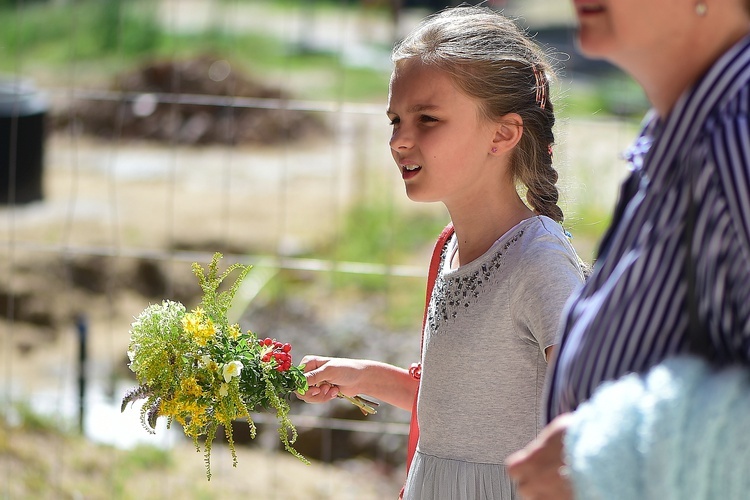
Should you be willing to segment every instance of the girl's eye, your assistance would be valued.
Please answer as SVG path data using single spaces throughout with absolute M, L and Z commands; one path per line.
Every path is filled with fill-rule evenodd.
M 437 122 L 438 120 L 435 118 L 431 116 L 425 115 L 421 115 L 420 118 L 420 122 L 425 123 Z
M 394 118 L 390 120 L 390 125 L 393 126 L 399 123 L 400 121 L 401 120 L 397 117 L 394 117 Z

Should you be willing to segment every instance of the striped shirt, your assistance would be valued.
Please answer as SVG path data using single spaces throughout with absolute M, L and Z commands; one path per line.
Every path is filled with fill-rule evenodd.
M 690 315 L 688 310 L 687 249 L 691 249 L 698 320 L 715 353 L 716 360 L 723 364 L 750 361 L 750 35 L 724 54 L 693 88 L 684 94 L 664 121 L 651 112 L 646 118 L 641 134 L 626 154 L 632 172 L 623 185 L 612 226 L 602 241 L 599 258 L 590 279 L 569 301 L 564 312 L 557 361 L 548 380 L 546 419 L 577 408 L 604 381 L 616 379 L 629 372 L 643 373 L 667 357 L 689 351 L 688 328 Z M 695 208 L 691 246 L 686 241 L 686 218 L 691 200 Z

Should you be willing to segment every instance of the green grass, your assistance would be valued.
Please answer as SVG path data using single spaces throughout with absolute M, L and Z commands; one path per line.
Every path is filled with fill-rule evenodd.
M 416 213 L 406 213 L 396 217 L 392 208 L 383 203 L 373 202 L 353 207 L 347 215 L 341 237 L 331 252 L 336 260 L 363 262 L 378 262 L 388 264 L 412 262 L 415 254 L 429 256 L 427 252 L 448 220 L 447 216 L 435 216 Z M 345 273 L 336 273 L 331 277 L 334 287 L 349 294 L 359 293 L 365 295 L 380 294 L 385 305 L 383 320 L 388 326 L 398 329 L 410 325 L 413 320 L 415 311 L 420 311 L 423 306 L 425 279 L 413 279 L 374 275 L 353 276 Z M 427 261 L 416 264 L 426 267 Z
M 333 98 L 357 101 L 384 100 L 389 75 L 388 71 L 350 66 L 342 61 L 340 54 L 313 49 L 293 41 L 286 41 L 249 32 L 224 32 L 214 28 L 196 33 L 172 33 L 159 26 L 154 19 L 155 7 L 150 2 L 117 0 L 105 1 L 85 0 L 73 3 L 32 3 L 22 8 L 0 4 L 0 72 L 33 73 L 37 71 L 49 73 L 78 71 L 89 76 L 98 70 L 97 80 L 103 81 L 117 73 L 137 66 L 145 61 L 158 58 L 186 59 L 199 54 L 211 53 L 227 59 L 255 75 L 283 81 L 294 75 L 301 83 L 293 89 L 299 98 Z M 389 47 L 380 47 L 386 57 Z
M 101 80 L 154 58 L 187 58 L 199 54 L 212 53 L 227 59 L 248 71 L 277 82 L 288 82 L 299 98 L 338 99 L 356 101 L 385 102 L 390 69 L 360 67 L 343 60 L 341 54 L 316 47 L 306 46 L 302 40 L 282 40 L 249 31 L 222 31 L 215 27 L 194 33 L 173 33 L 161 26 L 154 19 L 156 4 L 142 0 L 82 0 L 75 2 L 24 2 L 20 8 L 7 0 L 0 4 L 0 72 L 33 72 L 41 66 L 52 72 L 79 68 L 84 75 L 98 69 Z M 559 116 L 586 116 L 611 114 L 640 117 L 648 106 L 641 90 L 630 78 L 618 73 L 603 78 L 594 84 L 578 82 L 555 98 Z M 299 0 L 246 0 L 265 3 L 267 9 L 283 15 L 285 11 L 313 14 L 354 11 L 359 17 L 385 19 L 389 16 L 385 1 L 366 7 L 355 1 L 317 0 L 312 3 Z M 391 46 L 370 46 L 386 62 Z
M 441 212 L 399 211 L 385 200 L 375 199 L 362 202 L 351 207 L 343 217 L 343 224 L 338 237 L 325 246 L 319 248 L 304 257 L 344 262 L 368 263 L 372 264 L 421 266 L 426 270 L 430 251 L 435 240 L 448 220 L 448 215 Z M 314 302 L 319 299 L 322 291 L 346 302 L 364 301 L 382 308 L 382 312 L 376 316 L 387 328 L 400 329 L 414 327 L 415 318 L 419 319 L 424 305 L 425 277 L 404 277 L 381 274 L 356 274 L 335 270 L 323 275 L 316 274 L 312 277 L 301 278 L 299 273 L 283 272 L 263 290 L 267 300 L 283 300 L 286 296 L 307 297 Z
M 611 213 L 600 208 L 586 205 L 580 205 L 575 208 L 575 212 L 572 217 L 566 218 L 565 225 L 566 230 L 571 234 L 571 242 L 579 255 L 585 262 L 592 264 L 594 260 L 601 238 L 609 226 L 611 219 Z
M 177 440 L 168 450 L 143 445 L 125 450 L 91 441 L 79 435 L 58 431 L 39 431 L 7 420 L 0 414 L 0 497 L 12 499 L 64 499 L 85 498 L 89 500 L 160 500 L 166 498 L 192 499 L 241 498 L 280 498 L 318 500 L 339 497 L 347 491 L 359 498 L 384 498 L 373 493 L 384 480 L 380 474 L 377 479 L 362 473 L 354 473 L 316 462 L 306 466 L 293 457 L 243 446 L 238 448 L 238 465 L 235 470 L 229 464 L 208 483 L 205 476 L 202 454 L 196 452 L 189 440 Z M 278 477 L 294 477 L 294 482 L 280 485 Z M 338 492 L 329 494 L 332 483 Z M 282 471 L 283 476 L 276 476 L 274 470 Z M 264 470 L 272 473 L 264 476 Z
M 7 58 L 40 58 L 52 64 L 68 61 L 72 58 L 81 59 L 106 58 L 114 54 L 137 55 L 146 53 L 158 46 L 161 31 L 152 17 L 153 11 L 145 4 L 112 0 L 105 2 L 88 2 L 64 3 L 33 3 L 23 8 L 0 7 L 0 43 Z
M 448 220 L 447 216 L 410 212 L 397 215 L 394 207 L 386 202 L 376 199 L 353 206 L 346 215 L 340 237 L 333 248 L 327 252 L 339 260 L 366 262 L 375 262 L 396 263 L 411 255 L 428 241 L 434 239 Z
M 609 75 L 605 75 L 593 80 L 584 81 L 580 79 L 568 88 L 563 90 L 559 88 L 555 96 L 556 112 L 559 118 L 568 117 L 581 117 L 588 118 L 596 116 L 616 116 L 633 119 L 638 122 L 649 108 L 648 100 L 639 85 L 624 73 L 615 72 Z
M 41 433 L 49 433 L 66 432 L 70 427 L 70 422 L 37 412 L 32 408 L 30 404 L 24 401 L 17 401 L 11 404 L 4 403 L 8 412 L 12 419 L 16 422 L 16 426 L 27 431 Z

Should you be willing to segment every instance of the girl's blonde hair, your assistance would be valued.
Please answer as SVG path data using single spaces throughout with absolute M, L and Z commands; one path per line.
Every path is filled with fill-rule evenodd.
M 555 119 L 549 93 L 549 80 L 553 72 L 543 53 L 513 21 L 488 8 L 463 6 L 447 9 L 427 18 L 408 37 L 397 44 L 392 52 L 392 60 L 396 64 L 405 59 L 415 59 L 446 72 L 460 90 L 470 97 L 476 99 L 485 118 L 494 121 L 509 113 L 517 113 L 523 120 L 523 136 L 514 151 L 511 172 L 515 181 L 525 185 L 527 202 L 537 214 L 545 215 L 559 222 L 563 221 L 563 212 L 557 204 L 559 196 L 557 185 L 558 173 L 553 167 L 551 148 L 554 142 L 553 127 Z

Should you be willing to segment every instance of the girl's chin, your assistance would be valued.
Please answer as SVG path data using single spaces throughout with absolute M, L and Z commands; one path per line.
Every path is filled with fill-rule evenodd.
M 415 190 L 410 190 L 408 185 L 406 189 L 406 194 L 409 199 L 414 202 L 421 203 L 431 203 L 441 201 L 433 198 L 435 197 L 430 197 L 423 193 L 419 192 Z

